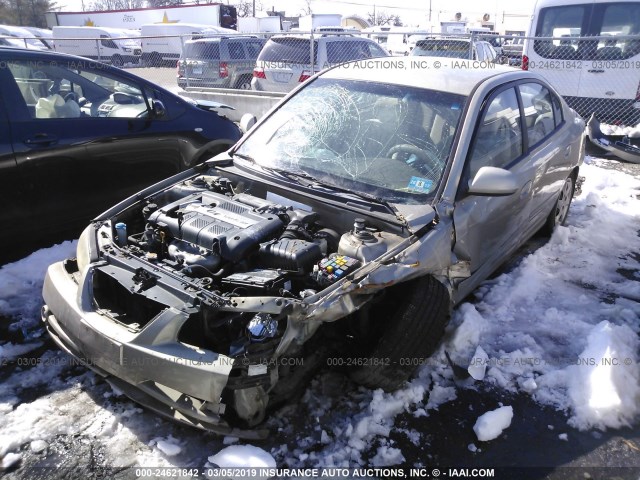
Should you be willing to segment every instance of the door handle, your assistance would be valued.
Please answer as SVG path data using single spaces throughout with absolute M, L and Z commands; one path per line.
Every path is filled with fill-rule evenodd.
M 567 158 L 570 156 L 571 152 L 571 147 L 570 145 L 566 147 L 564 151 L 564 157 Z
M 58 142 L 58 137 L 54 135 L 43 133 L 35 134 L 35 135 L 24 140 L 24 144 L 31 146 L 35 145 L 36 146 L 48 146 L 54 144 Z

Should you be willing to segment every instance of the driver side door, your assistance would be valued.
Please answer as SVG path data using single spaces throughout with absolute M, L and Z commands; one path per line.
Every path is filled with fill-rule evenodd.
M 179 171 L 179 161 L 176 155 L 168 155 L 167 151 L 176 150 L 175 139 L 169 143 L 160 141 L 152 134 L 152 121 L 142 85 L 125 77 L 119 77 L 110 69 L 98 63 L 74 59 L 61 61 L 24 59 L 18 58 L 7 62 L 14 81 L 11 108 L 11 135 L 19 171 L 25 188 L 34 227 L 34 235 L 46 235 L 49 228 L 58 232 L 67 231 L 70 237 L 76 236 L 87 222 L 118 201 L 159 179 Z

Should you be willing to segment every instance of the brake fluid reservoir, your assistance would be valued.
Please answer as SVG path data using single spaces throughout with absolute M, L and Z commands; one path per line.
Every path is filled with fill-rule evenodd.
M 392 245 L 400 240 L 398 236 L 380 231 L 372 232 L 366 228 L 365 220 L 361 218 L 356 218 L 354 224 L 353 230 L 341 236 L 338 249 L 339 254 L 355 258 L 363 262 L 368 262 L 378 257 L 386 252 Z

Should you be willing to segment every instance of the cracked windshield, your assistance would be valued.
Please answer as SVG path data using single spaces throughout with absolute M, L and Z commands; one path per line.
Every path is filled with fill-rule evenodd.
M 249 157 L 262 167 L 309 175 L 323 183 L 371 195 L 392 203 L 405 204 L 421 204 L 427 202 L 439 185 L 449 156 L 465 97 L 443 92 L 364 81 L 317 79 L 285 104 L 252 134 L 246 140 L 237 151 L 240 157 Z

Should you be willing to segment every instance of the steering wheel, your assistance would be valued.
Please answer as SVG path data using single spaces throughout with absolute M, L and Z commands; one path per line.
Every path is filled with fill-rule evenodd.
M 424 149 L 410 144 L 399 144 L 390 148 L 385 155 L 386 157 L 395 159 L 394 155 L 398 153 L 404 153 L 416 156 L 420 162 L 426 166 L 428 172 L 434 174 L 437 178 L 442 168 L 439 159 L 435 152 L 428 149 Z

